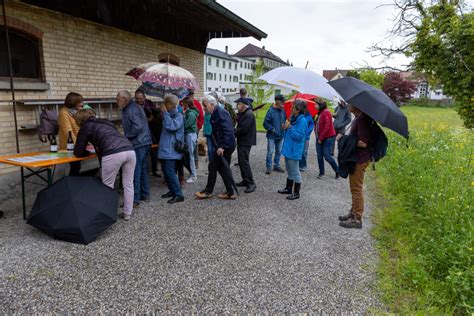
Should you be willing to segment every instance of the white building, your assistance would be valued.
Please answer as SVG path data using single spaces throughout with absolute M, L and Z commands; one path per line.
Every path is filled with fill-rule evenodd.
M 255 66 L 257 60 L 262 60 L 266 66 L 267 71 L 288 64 L 272 53 L 256 46 L 249 44 L 234 55 L 229 55 L 227 46 L 224 52 L 215 49 L 207 48 L 206 50 L 204 66 L 205 79 L 205 84 L 204 91 L 209 92 L 214 91 L 229 95 L 231 98 L 238 93 L 239 89 L 243 87 L 250 82 Z M 291 90 L 276 86 L 262 85 L 261 89 L 274 89 L 274 95 L 279 94 L 291 94 Z M 268 101 L 273 103 L 273 96 Z

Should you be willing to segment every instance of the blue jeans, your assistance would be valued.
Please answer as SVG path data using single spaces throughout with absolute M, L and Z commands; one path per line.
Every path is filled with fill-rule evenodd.
M 320 144 L 319 145 L 318 140 L 316 140 L 316 150 L 320 175 L 324 175 L 325 173 L 324 162 L 323 158 L 330 164 L 335 173 L 339 172 L 337 163 L 332 155 L 334 145 L 335 141 L 335 137 L 331 137 L 326 139 Z
M 302 181 L 301 174 L 299 170 L 299 160 L 297 160 L 289 159 L 285 157 L 285 165 L 288 175 L 288 180 L 292 180 L 296 183 L 301 183 Z
M 304 146 L 304 150 L 302 158 L 299 162 L 299 168 L 305 170 L 306 170 L 307 166 L 307 159 L 309 144 L 309 140 L 305 140 Z
M 213 155 L 216 150 L 213 142 L 212 137 L 211 135 L 206 135 L 207 148 L 208 154 L 208 161 L 210 161 Z
M 162 159 L 161 162 L 164 179 L 166 181 L 169 191 L 178 197 L 182 197 L 183 195 L 180 186 L 178 178 L 176 174 L 176 160 L 166 159 Z
M 283 139 L 275 139 L 267 138 L 267 147 L 266 166 L 267 170 L 271 170 L 272 168 L 272 160 L 274 154 L 273 165 L 274 168 L 278 168 L 280 166 L 280 162 L 281 152 L 283 144 Z
M 150 152 L 150 145 L 139 147 L 134 149 L 136 156 L 136 162 L 134 174 L 134 203 L 138 203 L 142 200 L 148 199 L 150 194 L 149 193 L 149 183 L 147 171 L 148 164 L 147 163 L 147 158 Z
M 190 134 L 186 134 L 185 139 L 186 137 L 186 144 L 188 145 L 189 153 L 189 163 L 192 177 L 196 177 L 196 172 L 195 155 L 197 144 L 197 134 L 195 133 L 188 133 Z

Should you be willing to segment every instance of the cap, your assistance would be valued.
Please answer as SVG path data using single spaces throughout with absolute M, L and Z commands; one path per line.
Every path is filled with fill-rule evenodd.
M 280 101 L 284 102 L 285 101 L 285 97 L 281 94 L 279 94 L 275 96 L 275 101 Z
M 237 103 L 242 103 L 248 105 L 246 106 L 251 106 L 252 102 L 252 99 L 246 98 L 240 98 L 234 101 Z

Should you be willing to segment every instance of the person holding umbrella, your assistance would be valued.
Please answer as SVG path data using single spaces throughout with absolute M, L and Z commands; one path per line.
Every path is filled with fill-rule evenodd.
M 184 116 L 177 111 L 178 99 L 175 95 L 169 94 L 164 95 L 164 103 L 161 107 L 163 120 L 163 126 L 160 138 L 158 152 L 158 156 L 161 161 L 162 169 L 166 183 L 168 187 L 169 191 L 161 196 L 164 198 L 172 198 L 166 202 L 171 204 L 185 201 L 184 199 L 176 172 L 176 165 L 178 161 L 181 161 L 183 154 L 177 151 L 178 144 L 184 144 Z
M 350 135 L 356 135 L 357 137 L 356 149 L 357 161 L 354 172 L 349 174 L 349 182 L 352 199 L 352 204 L 351 209 L 348 214 L 339 216 L 340 226 L 347 228 L 362 228 L 362 217 L 364 209 L 364 204 L 363 185 L 365 172 L 370 162 L 372 155 L 369 146 L 372 140 L 371 137 L 371 131 L 372 119 L 353 105 L 351 103 L 348 110 L 356 116 L 350 130 Z M 343 136 L 340 134 L 337 139 Z
M 281 194 L 288 194 L 287 199 L 292 200 L 299 199 L 302 179 L 299 167 L 299 162 L 303 154 L 307 128 L 307 122 L 304 117 L 304 113 L 306 109 L 306 102 L 302 100 L 295 100 L 292 109 L 292 114 L 289 121 L 287 121 L 284 127 L 285 131 L 282 154 L 285 158 L 285 166 L 288 174 L 286 186 L 284 189 L 277 191 Z
M 239 113 L 237 117 L 237 125 L 235 133 L 237 138 L 237 143 L 238 161 L 241 173 L 242 181 L 236 185 L 238 186 L 247 187 L 244 191 L 246 193 L 253 193 L 256 189 L 256 185 L 254 181 L 252 172 L 249 161 L 250 150 L 252 146 L 256 145 L 256 121 L 251 106 L 252 102 L 247 98 L 240 98 L 234 102 L 236 102 Z
M 218 106 L 217 100 L 211 96 L 207 96 L 204 103 L 206 113 L 212 114 L 210 118 L 212 130 L 212 139 L 216 150 L 213 154 L 208 166 L 208 179 L 207 184 L 204 190 L 195 193 L 196 199 L 206 199 L 212 197 L 212 193 L 214 189 L 217 178 L 218 171 L 224 182 L 227 191 L 218 195 L 218 198 L 222 199 L 235 200 L 236 196 L 234 192 L 235 185 L 230 167 L 232 153 L 234 152 L 236 147 L 234 131 L 231 118 L 228 112 L 224 109 Z
M 332 154 L 335 141 L 336 135 L 333 124 L 331 114 L 327 108 L 327 105 L 325 101 L 321 99 L 317 99 L 318 109 L 319 110 L 315 125 L 316 144 L 316 148 L 319 170 L 319 174 L 316 178 L 321 179 L 325 176 L 325 170 L 323 157 L 330 164 L 333 169 L 335 173 L 335 178 L 338 179 L 339 177 L 339 173 L 338 166 Z

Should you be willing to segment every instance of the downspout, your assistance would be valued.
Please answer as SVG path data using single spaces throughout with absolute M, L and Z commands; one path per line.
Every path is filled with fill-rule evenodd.
M 16 108 L 15 92 L 14 88 L 13 75 L 12 63 L 10 46 L 9 35 L 6 17 L 6 13 L 4 0 L 1 0 L 2 4 L 3 20 L 4 21 L 5 33 L 6 36 L 5 39 L 7 51 L 9 69 L 10 89 L 12 97 L 13 107 L 14 119 L 15 127 L 16 149 L 17 153 L 20 153 L 19 143 L 18 126 Z

